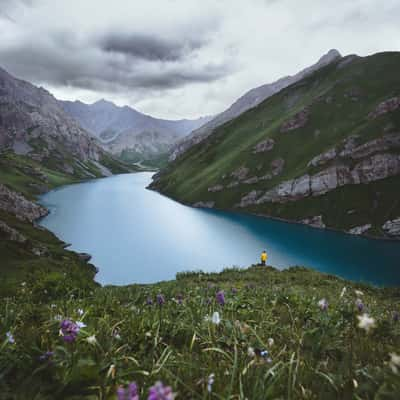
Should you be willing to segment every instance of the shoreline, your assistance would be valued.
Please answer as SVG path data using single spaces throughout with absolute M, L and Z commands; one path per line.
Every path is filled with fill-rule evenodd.
M 300 222 L 295 220 L 291 220 L 280 217 L 276 217 L 263 214 L 246 211 L 239 211 L 234 208 L 204 207 L 196 207 L 192 204 L 188 202 L 182 201 L 176 198 L 170 196 L 154 188 L 153 189 L 150 185 L 145 188 L 147 189 L 159 193 L 159 194 L 175 201 L 181 204 L 192 208 L 196 208 L 206 210 L 212 210 L 226 212 L 231 212 L 240 215 L 254 216 L 256 217 L 292 224 L 303 226 L 313 229 L 323 230 L 344 234 L 347 236 L 359 238 L 363 239 L 383 241 L 390 242 L 400 242 L 400 238 L 392 237 L 377 236 L 366 234 L 352 234 L 347 231 L 338 228 L 330 227 L 320 227 L 314 226 Z

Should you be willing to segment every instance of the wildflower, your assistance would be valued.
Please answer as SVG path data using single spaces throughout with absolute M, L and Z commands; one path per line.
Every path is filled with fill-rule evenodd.
M 49 306 L 52 308 L 56 308 L 56 303 L 55 305 L 54 303 Z
M 359 290 L 355 290 L 355 294 L 360 297 L 364 295 L 364 293 L 363 292 Z
M 115 379 L 116 372 L 116 368 L 114 364 L 111 364 L 109 368 L 107 373 L 107 377 L 112 377 L 112 379 Z
M 66 319 L 61 322 L 60 327 L 60 334 L 65 342 L 70 343 L 74 342 L 78 334 L 80 329 L 78 325 L 72 321 L 67 319 Z
M 87 336 L 86 340 L 89 344 L 93 345 L 96 344 L 97 341 L 95 335 L 92 335 L 88 337 Z
M 183 302 L 183 296 L 182 294 L 178 294 L 177 297 L 177 301 L 180 306 Z
M 268 352 L 267 350 L 263 350 L 260 352 L 260 356 L 264 358 L 265 357 L 267 357 L 269 353 Z
M 345 287 L 344 286 L 341 292 L 340 297 L 341 298 L 345 295 L 347 288 Z
M 219 325 L 221 321 L 220 317 L 219 312 L 218 313 L 217 311 L 213 313 L 211 320 L 213 324 L 218 325 Z
M 234 295 L 238 293 L 238 290 L 234 287 L 232 287 L 231 290 L 232 294 Z
M 57 321 L 61 321 L 62 320 L 62 316 L 58 314 L 54 316 L 54 320 Z
M 46 352 L 39 357 L 39 360 L 43 362 L 44 361 L 46 361 L 50 359 L 54 354 L 54 352 L 52 351 L 48 351 Z
M 205 322 L 209 322 L 211 319 L 209 315 L 205 315 L 204 320 Z
M 392 369 L 393 373 L 397 373 L 400 366 L 400 355 L 398 355 L 395 353 L 390 353 L 390 357 L 391 357 L 389 364 L 390 368 Z
M 153 304 L 153 301 L 151 297 L 149 297 L 151 296 L 147 297 L 146 301 L 146 305 L 150 305 L 149 306 Z
M 157 302 L 158 305 L 161 306 L 164 304 L 165 304 L 165 297 L 161 294 L 157 294 L 156 298 Z
M 318 305 L 322 311 L 326 311 L 328 307 L 328 303 L 326 299 L 324 298 L 318 301 Z
M 26 286 L 26 282 L 22 282 L 21 285 L 21 286 L 25 287 L 23 286 Z
M 225 298 L 224 291 L 221 290 L 217 292 L 216 296 L 216 300 L 218 304 L 222 306 L 225 305 Z
M 15 341 L 14 337 L 10 331 L 9 330 L 6 334 L 6 338 L 8 343 L 13 344 L 15 343 Z
M 212 391 L 212 385 L 214 384 L 215 378 L 215 374 L 213 373 L 211 374 L 210 374 L 208 378 L 207 389 L 210 394 Z
M 272 338 L 268 338 L 267 342 L 269 347 L 272 347 L 274 344 L 274 339 Z
M 76 324 L 79 328 L 79 329 L 87 327 L 87 326 L 84 322 L 80 321 L 77 321 Z
M 361 299 L 358 298 L 355 302 L 357 308 L 359 312 L 362 312 L 364 308 L 364 305 Z
M 162 382 L 158 380 L 158 382 L 154 383 L 156 384 L 150 388 L 149 393 L 148 400 L 174 400 L 175 396 L 176 395 L 172 392 L 172 388 L 169 386 L 164 386 Z
M 83 309 L 79 308 L 77 311 L 78 315 L 81 316 L 84 314 L 84 313 Z
M 117 389 L 117 399 L 120 400 L 139 400 L 138 390 L 137 386 L 135 382 L 133 382 L 129 384 L 127 389 L 121 386 Z
M 117 328 L 113 330 L 112 335 L 115 339 L 120 340 L 121 338 L 119 331 L 119 329 Z
M 254 358 L 256 354 L 253 347 L 248 347 L 247 353 L 249 357 Z
M 368 314 L 364 313 L 363 315 L 359 316 L 357 316 L 358 320 L 359 320 L 358 327 L 365 330 L 366 332 L 370 332 L 368 331 L 375 326 L 375 319 L 369 316 Z

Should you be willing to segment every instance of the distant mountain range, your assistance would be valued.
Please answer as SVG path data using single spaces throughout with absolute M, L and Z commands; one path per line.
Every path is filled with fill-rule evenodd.
M 242 109 L 259 102 L 266 93 L 277 92 L 255 106 L 210 131 L 215 119 L 199 130 L 204 133 L 198 143 L 191 146 L 157 174 L 151 187 L 178 200 L 195 206 L 238 210 L 298 222 L 316 227 L 340 229 L 349 233 L 396 238 L 400 239 L 400 75 L 400 52 L 379 53 L 368 57 L 348 56 L 342 57 L 335 51 L 331 51 L 316 65 L 285 81 L 286 87 L 278 91 L 278 86 L 263 87 L 250 92 L 232 106 L 230 116 Z M 255 95 L 259 89 L 264 95 Z M 221 119 L 229 118 L 226 112 Z
M 150 158 L 169 151 L 176 142 L 209 121 L 213 117 L 204 117 L 193 120 L 186 119 L 178 120 L 167 120 L 155 118 L 139 112 L 128 106 L 120 107 L 109 101 L 103 99 L 92 104 L 86 104 L 79 101 L 59 101 L 67 113 L 78 121 L 83 128 L 102 141 L 103 147 L 116 155 L 130 155 L 134 159 Z
M 57 100 L 45 89 L 36 87 L 28 82 L 16 78 L 0 67 L 0 152 L 9 150 L 19 155 L 27 156 L 44 166 L 72 175 L 83 177 L 91 177 L 110 173 L 102 163 L 105 159 L 110 160 L 107 152 L 100 146 L 99 142 L 81 127 L 78 122 L 66 113 Z
M 232 104 L 228 109 L 214 117 L 208 122 L 204 124 L 199 128 L 195 130 L 188 136 L 181 140 L 174 148 L 170 157 L 171 162 L 190 147 L 206 138 L 217 127 L 231 120 L 246 111 L 256 106 L 269 97 L 286 87 L 302 79 L 313 72 L 330 63 L 341 58 L 341 54 L 337 50 L 333 49 L 320 58 L 317 63 L 303 70 L 292 76 L 286 76 L 272 83 L 265 84 L 256 88 L 251 89 Z

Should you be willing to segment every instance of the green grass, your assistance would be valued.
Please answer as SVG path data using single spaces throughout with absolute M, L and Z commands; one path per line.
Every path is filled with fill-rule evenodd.
M 400 110 L 386 114 L 372 121 L 366 117 L 381 101 L 399 94 L 399 83 L 400 53 L 381 53 L 373 56 L 357 59 L 340 69 L 335 62 L 271 97 L 259 105 L 216 129 L 207 139 L 191 148 L 174 162 L 167 166 L 152 187 L 180 201 L 191 204 L 200 201 L 214 201 L 217 208 L 230 209 L 239 203 L 242 197 L 253 190 L 267 191 L 284 181 L 298 177 L 306 173 L 315 173 L 319 169 L 306 166 L 312 158 L 334 146 L 343 146 L 343 140 L 356 133 L 360 144 L 381 136 L 388 132 L 400 132 Z M 301 219 L 310 208 L 322 214 L 329 227 L 342 229 L 346 227 L 345 218 L 337 218 L 324 204 L 326 196 L 309 199 L 290 205 L 264 204 L 256 208 L 258 213 L 290 219 Z M 284 169 L 279 176 L 252 185 L 244 184 L 215 193 L 208 192 L 208 188 L 217 184 L 226 185 L 235 180 L 229 175 L 242 165 L 250 169 L 248 177 L 261 176 L 271 172 L 270 162 L 281 157 L 285 160 Z M 280 132 L 281 124 L 306 106 L 310 108 L 310 116 L 305 126 L 286 133 Z M 381 193 L 375 189 L 383 185 L 372 183 L 366 190 L 360 188 L 358 198 L 363 204 L 362 196 L 365 191 L 376 197 L 380 196 L 382 206 L 395 201 L 394 187 Z M 347 210 L 357 195 L 354 188 L 346 188 L 326 197 L 340 201 L 337 207 Z M 275 139 L 275 147 L 270 152 L 254 154 L 252 150 L 256 144 L 268 138 Z M 380 228 L 386 220 L 375 217 L 374 230 L 380 234 Z M 374 215 L 380 217 L 388 214 L 385 209 L 379 207 Z M 348 93 L 358 90 L 357 100 L 352 99 Z M 392 212 L 391 217 L 398 217 L 398 209 L 394 204 L 397 214 Z M 359 221 L 365 221 L 366 214 Z M 355 161 L 345 160 L 351 164 Z
M 171 385 L 178 399 L 396 399 L 400 389 L 400 375 L 390 368 L 390 353 L 397 353 L 400 346 L 400 322 L 393 320 L 393 313 L 399 310 L 400 289 L 380 289 L 344 281 L 338 278 L 302 268 L 293 268 L 280 272 L 272 268 L 252 267 L 246 270 L 228 269 L 219 274 L 193 273 L 179 273 L 176 280 L 152 285 L 95 288 L 90 291 L 70 284 L 70 274 L 54 277 L 36 275 L 21 285 L 15 295 L 0 303 L 1 336 L 4 341 L 0 353 L 0 387 L 3 399 L 115 399 L 118 386 L 136 381 L 144 400 L 149 387 L 159 380 Z M 87 326 L 81 329 L 74 343 L 65 343 L 59 333 L 60 319 L 82 320 Z M 368 332 L 358 327 L 360 313 L 355 304 L 357 298 L 362 300 L 365 312 L 375 319 L 375 327 Z M 216 292 L 224 290 L 226 303 L 220 306 L 216 301 Z M 206 390 L 210 374 L 216 374 L 211 393 Z M 156 304 L 156 294 L 161 294 L 167 299 L 163 307 Z M 325 312 L 321 310 L 317 302 L 323 298 L 330 304 Z M 222 321 L 217 325 L 206 318 L 218 313 Z M 5 340 L 5 332 L 11 332 L 15 339 L 14 345 Z M 44 362 L 39 357 L 49 350 L 55 353 Z M 154 305 L 147 305 L 147 298 L 153 299 Z M 94 335 L 95 339 L 90 344 L 87 339 Z M 344 286 L 347 291 L 340 297 Z

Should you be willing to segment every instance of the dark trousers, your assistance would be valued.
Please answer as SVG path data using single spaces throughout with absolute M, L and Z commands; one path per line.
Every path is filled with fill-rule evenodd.
M 261 265 L 264 266 L 266 266 L 266 262 L 265 261 L 261 261 Z

